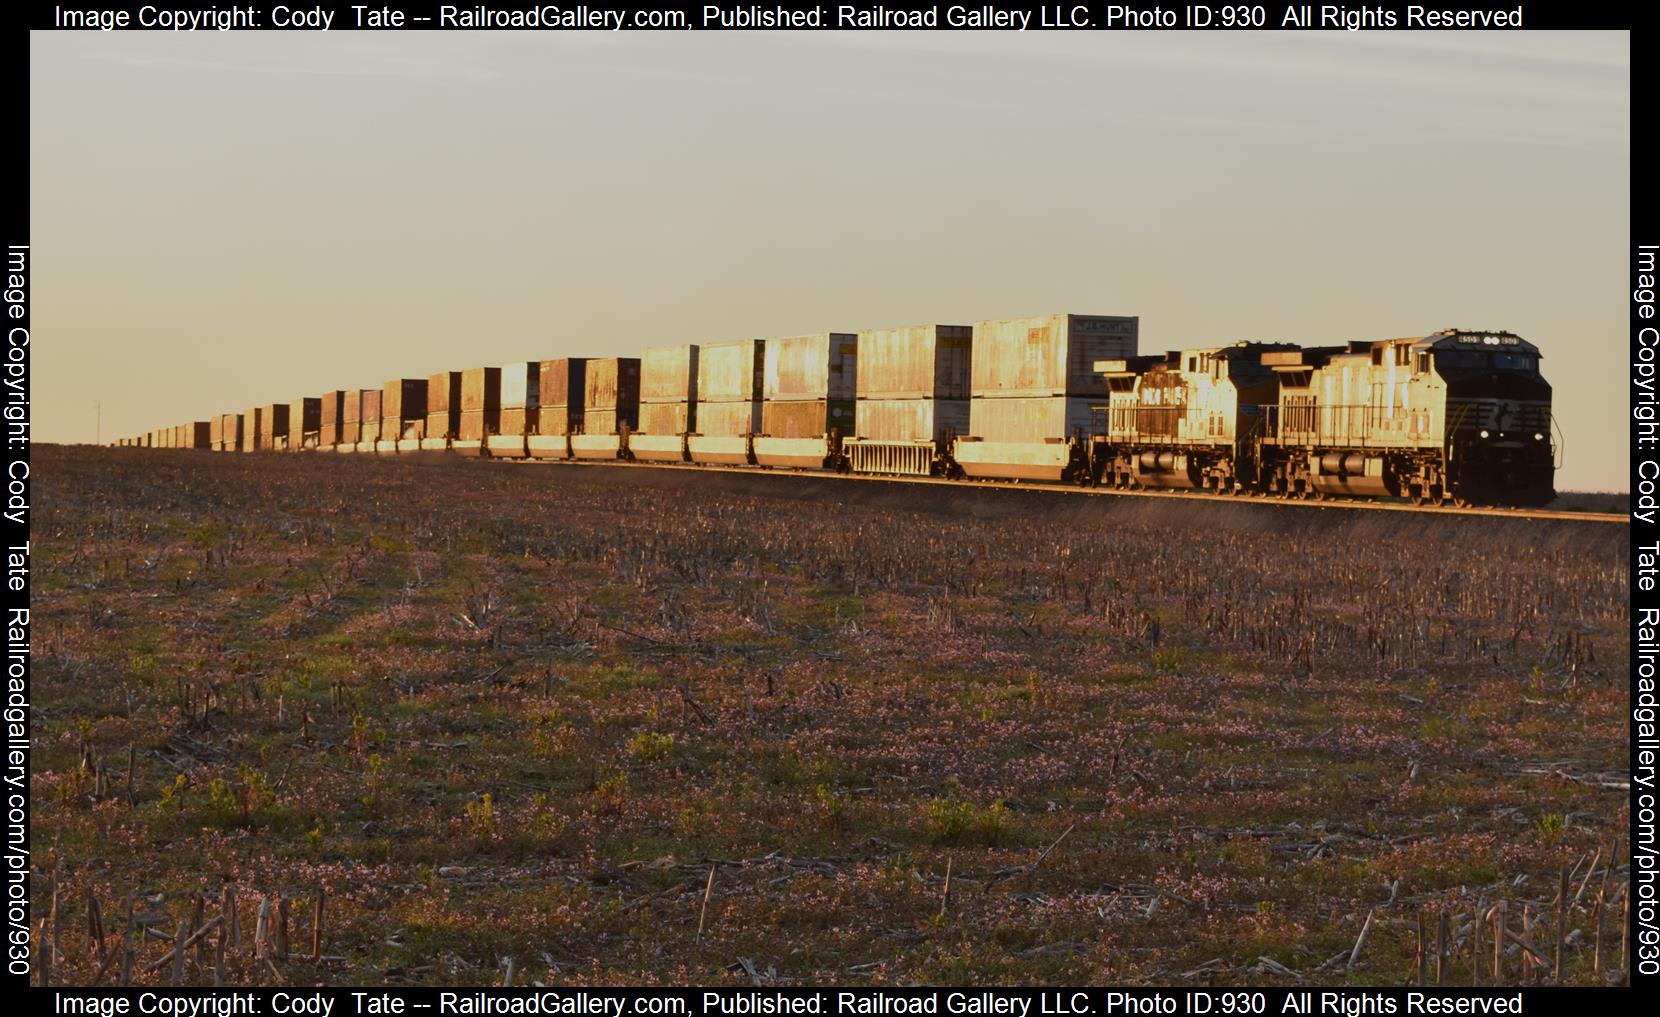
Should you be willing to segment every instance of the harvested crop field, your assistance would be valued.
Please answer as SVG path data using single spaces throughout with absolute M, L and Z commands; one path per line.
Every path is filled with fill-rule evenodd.
M 609 468 L 324 455 L 247 455 L 41 446 L 34 451 L 33 899 L 58 901 L 54 981 L 224 982 L 501 984 L 510 963 L 517 983 L 1400 983 L 1437 967 L 1436 929 L 1446 921 L 1444 982 L 1532 979 L 1590 984 L 1618 976 L 1624 863 L 1629 532 L 1619 526 L 936 488 Z M 181 928 L 199 935 L 181 966 L 168 957 Z M 269 961 L 255 947 L 264 908 Z

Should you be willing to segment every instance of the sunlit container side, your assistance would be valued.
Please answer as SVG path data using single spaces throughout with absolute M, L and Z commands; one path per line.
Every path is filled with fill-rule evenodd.
M 236 413 L 226 413 L 221 416 L 221 451 L 232 452 L 242 451 L 243 435 L 243 415 Z
M 953 472 L 949 458 L 950 444 L 957 435 L 968 433 L 973 326 L 927 324 L 860 332 L 854 438 L 844 444 L 851 470 L 862 473 L 921 475 Z
M 1132 316 L 1114 316 L 1057 314 L 1027 318 L 980 321 L 973 326 L 972 397 L 1107 396 L 1110 391 L 1106 381 L 1092 367 L 1099 360 L 1136 356 L 1139 318 Z
M 465 370 L 461 376 L 460 415 L 452 448 L 472 454 L 483 452 L 485 439 L 496 432 L 500 423 L 501 401 L 501 368 L 482 367 Z
M 427 384 L 425 427 L 420 446 L 424 449 L 441 451 L 447 449 L 458 435 L 461 411 L 463 371 L 446 371 L 430 375 Z
M 360 393 L 359 439 L 356 448 L 358 452 L 377 452 L 382 432 L 382 410 L 385 392 L 381 389 L 362 389 Z
M 615 410 L 617 420 L 627 420 L 630 427 L 637 423 L 637 408 L 640 396 L 640 358 L 597 358 L 588 360 L 585 371 L 583 406 L 585 414 L 598 410 Z M 585 419 L 584 432 L 597 433 L 597 428 L 588 426 Z
M 760 423 L 760 410 L 757 404 L 750 402 L 700 402 L 698 410 L 699 433 L 708 436 L 740 436 L 756 433 Z
M 699 432 L 687 436 L 687 449 L 691 462 L 721 464 L 753 464 L 753 445 L 755 429 L 759 426 L 759 404 L 754 402 L 700 402 L 698 406 Z
M 393 379 L 383 385 L 381 399 L 381 433 L 375 451 L 383 452 L 418 451 L 425 432 L 427 391 L 428 385 L 427 379 Z
M 761 413 L 765 371 L 765 342 L 761 340 L 739 340 L 700 345 L 697 376 L 696 430 L 687 437 L 688 458 L 697 463 L 753 464 L 753 438 L 762 428 Z
M 337 451 L 344 453 L 357 451 L 357 445 L 362 433 L 362 415 L 363 389 L 351 389 L 342 391 L 340 418 L 340 430 Z
M 289 404 L 283 403 L 261 407 L 260 441 L 262 450 L 271 451 L 285 451 L 288 445 L 290 424 Z
M 751 339 L 702 344 L 699 351 L 696 385 L 698 403 L 715 402 L 759 402 L 762 393 L 765 368 L 765 344 L 764 340 Z M 759 427 L 758 410 L 755 427 Z
M 289 405 L 288 413 L 289 427 L 288 450 L 297 451 L 318 448 L 322 400 L 317 397 L 304 397 L 292 401 Z
M 855 392 L 859 336 L 854 333 L 822 333 L 812 335 L 767 339 L 764 345 L 762 426 L 752 449 L 758 465 L 801 468 L 834 468 L 842 464 L 841 442 L 852 434 L 855 418 Z
M 209 448 L 216 452 L 224 450 L 223 427 L 223 415 L 214 415 L 209 422 L 210 431 L 209 436 Z
M 1110 381 L 1094 369 L 1096 361 L 1136 356 L 1139 321 L 1138 317 L 1058 314 L 1028 318 L 980 321 L 974 326 L 971 371 L 970 433 L 954 442 L 952 456 L 956 466 L 970 477 L 1085 481 L 1090 471 L 1088 441 L 1092 420 L 1092 403 L 1110 398 Z
M 541 366 L 539 362 L 517 362 L 501 368 L 500 395 L 501 407 L 497 433 L 486 437 L 487 447 L 492 455 L 507 457 L 523 457 L 528 454 L 526 439 L 528 435 L 537 433 L 540 398 L 540 384 Z
M 343 406 L 345 394 L 342 390 L 333 390 L 320 397 L 320 407 L 317 448 L 331 451 L 340 445 L 342 432 Z
M 696 429 L 697 379 L 700 349 L 696 343 L 647 348 L 641 354 L 639 425 L 631 436 L 629 445 L 631 458 L 644 461 L 683 462 L 687 459 L 686 435 Z
M 540 404 L 537 423 L 537 433 L 527 438 L 528 454 L 533 457 L 562 459 L 571 457 L 569 435 L 582 431 L 583 425 L 587 358 L 561 358 L 541 362 L 540 387 Z
M 585 373 L 583 417 L 581 429 L 572 431 L 570 449 L 573 457 L 583 459 L 614 459 L 627 457 L 628 439 L 638 423 L 640 360 L 636 358 L 597 358 L 588 360 Z

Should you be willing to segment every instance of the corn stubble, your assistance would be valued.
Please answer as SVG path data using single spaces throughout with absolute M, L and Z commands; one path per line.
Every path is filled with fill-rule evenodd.
M 1291 510 L 1281 506 L 1054 498 L 1000 490 L 908 490 L 810 480 L 449 462 L 37 448 L 34 842 L 54 852 L 33 880 L 56 984 L 805 982 L 1596 983 L 1625 978 L 1624 730 L 1626 533 L 1612 526 Z

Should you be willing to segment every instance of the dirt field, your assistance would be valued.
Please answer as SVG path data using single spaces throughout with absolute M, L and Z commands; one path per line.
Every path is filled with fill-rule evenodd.
M 1494 929 L 1509 930 L 1498 978 L 1569 982 L 1617 978 L 1625 812 L 1628 532 L 1625 527 L 954 489 L 475 462 L 38 447 L 35 452 L 34 896 L 40 916 L 57 890 L 55 981 L 213 982 L 436 983 L 558 983 L 1380 983 L 1418 977 L 1418 924 L 1448 923 L 1443 982 L 1492 981 Z M 212 926 L 172 962 L 179 929 Z M 319 958 L 313 959 L 313 911 L 326 899 Z M 235 935 L 212 924 L 234 897 Z M 263 906 L 270 959 L 255 956 Z

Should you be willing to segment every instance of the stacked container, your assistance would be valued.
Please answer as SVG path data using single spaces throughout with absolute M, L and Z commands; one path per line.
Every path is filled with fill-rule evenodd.
M 528 455 L 526 439 L 537 431 L 540 402 L 540 387 L 541 365 L 537 362 L 518 362 L 502 367 L 500 374 L 500 413 L 498 429 L 486 438 L 488 451 L 493 455 L 520 457 Z
M 360 389 L 359 428 L 359 438 L 355 449 L 360 452 L 373 452 L 379 450 L 384 424 L 383 417 L 384 389 Z
M 562 358 L 540 362 L 540 403 L 536 433 L 527 437 L 527 451 L 531 457 L 563 459 L 571 456 L 569 435 L 582 431 L 587 358 Z
M 1088 476 L 1088 438 L 1092 421 L 1092 405 L 1110 399 L 1109 381 L 1093 368 L 1096 361 L 1134 357 L 1137 351 L 1138 321 L 1137 317 L 1057 314 L 1030 318 L 980 321 L 974 326 L 969 436 L 959 438 L 953 447 L 953 458 L 962 472 L 971 477 L 1084 481 Z
M 478 454 L 483 452 L 487 436 L 495 434 L 499 427 L 501 407 L 501 368 L 482 367 L 470 369 L 461 373 L 460 399 L 460 414 L 452 447 Z
M 859 332 L 854 439 L 845 445 L 853 472 L 923 476 L 946 471 L 951 442 L 957 435 L 968 433 L 973 328 L 968 326 L 930 324 Z
M 570 446 L 573 459 L 609 459 L 626 458 L 631 433 L 638 424 L 640 381 L 640 358 L 605 358 L 588 360 L 585 372 L 582 427 L 571 432 Z
M 289 431 L 288 451 L 298 451 L 308 448 L 315 449 L 319 443 L 319 436 L 322 400 L 317 397 L 306 397 L 291 401 L 288 409 Z
M 289 435 L 289 404 L 268 404 L 259 409 L 259 448 L 263 451 L 278 451 L 286 449 Z
M 213 448 L 212 433 L 213 421 L 197 421 L 186 425 L 188 443 L 185 447 L 201 450 L 208 450 Z
M 426 424 L 420 447 L 424 449 L 441 451 L 446 450 L 459 433 L 463 371 L 448 371 L 434 374 L 429 377 L 426 390 Z
M 425 431 L 427 412 L 426 406 L 428 383 L 426 379 L 393 379 L 383 386 L 381 404 L 381 437 L 375 449 L 380 452 L 419 451 Z
M 806 468 L 833 468 L 842 462 L 841 440 L 853 434 L 858 336 L 852 333 L 824 333 L 765 341 L 762 422 L 761 433 L 754 439 L 754 458 L 758 465 Z
M 629 441 L 630 457 L 637 460 L 682 462 L 687 460 L 686 436 L 696 430 L 696 409 L 699 350 L 698 345 L 677 345 L 644 349 L 641 359 L 639 425 Z
M 339 389 L 324 394 L 320 399 L 320 408 L 317 447 L 323 450 L 333 450 L 341 444 L 342 432 L 343 406 L 345 393 Z
M 763 340 L 738 340 L 701 345 L 698 358 L 696 414 L 696 431 L 689 435 L 687 443 L 689 457 L 696 463 L 752 464 L 752 437 L 761 431 L 765 344 Z

